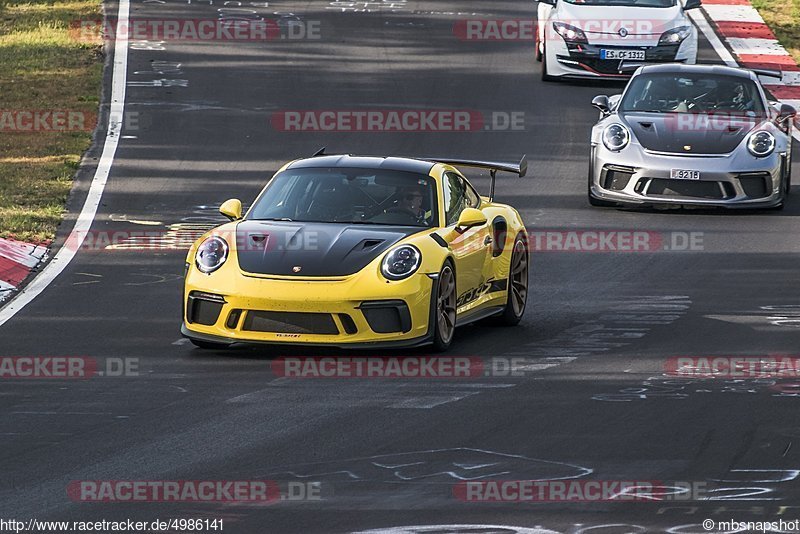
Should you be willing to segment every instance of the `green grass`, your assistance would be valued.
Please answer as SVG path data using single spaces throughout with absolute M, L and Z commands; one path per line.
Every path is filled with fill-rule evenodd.
M 93 118 L 97 113 L 102 72 L 101 44 L 99 39 L 89 42 L 78 40 L 69 29 L 72 22 L 88 19 L 96 20 L 102 16 L 100 0 L 53 1 L 49 0 L 0 0 L 0 111 L 58 110 L 82 112 Z M 65 202 L 81 155 L 89 147 L 91 131 L 28 132 L 23 134 L 0 129 L 0 236 L 41 243 L 51 240 L 62 217 Z
M 752 0 L 753 5 L 758 9 L 761 15 L 781 43 L 793 57 L 795 61 L 800 62 L 800 0 Z

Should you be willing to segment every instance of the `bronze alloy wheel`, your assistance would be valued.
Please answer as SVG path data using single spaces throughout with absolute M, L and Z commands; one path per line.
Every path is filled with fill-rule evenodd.
M 439 281 L 437 293 L 436 314 L 436 320 L 437 336 L 443 345 L 449 345 L 452 340 L 454 334 L 456 321 L 456 292 L 455 275 L 450 265 L 445 265 L 442 269 L 439 277 Z
M 517 240 L 511 258 L 511 271 L 509 279 L 510 289 L 509 297 L 513 308 L 514 315 L 520 317 L 523 315 L 526 306 L 528 289 L 528 256 L 525 244 L 522 240 Z

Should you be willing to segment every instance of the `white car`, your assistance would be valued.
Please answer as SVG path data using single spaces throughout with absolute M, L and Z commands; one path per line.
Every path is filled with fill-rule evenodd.
M 622 69 L 622 64 L 673 62 L 692 64 L 696 62 L 698 43 L 697 31 L 685 11 L 701 6 L 701 0 L 540 0 L 538 6 L 538 25 L 536 39 L 536 58 L 542 62 L 542 80 L 549 81 L 564 78 L 628 78 L 632 72 L 631 68 Z

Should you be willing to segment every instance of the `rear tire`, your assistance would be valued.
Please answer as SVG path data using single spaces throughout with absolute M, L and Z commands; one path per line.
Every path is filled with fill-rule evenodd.
M 455 273 L 452 263 L 448 260 L 441 269 L 437 280 L 436 291 L 431 296 L 432 302 L 431 307 L 432 315 L 430 319 L 433 336 L 432 344 L 434 352 L 443 352 L 449 349 L 454 338 L 456 319 L 456 302 L 457 298 Z
M 511 254 L 509 275 L 507 285 L 507 302 L 502 314 L 497 317 L 501 325 L 514 326 L 520 322 L 526 310 L 529 282 L 529 253 L 527 244 L 524 238 L 520 233 L 515 240 Z

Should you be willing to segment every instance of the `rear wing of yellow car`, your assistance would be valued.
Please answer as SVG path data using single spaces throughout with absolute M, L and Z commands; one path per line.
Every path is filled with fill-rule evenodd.
M 526 155 L 523 155 L 518 164 L 495 162 L 476 160 L 468 160 L 444 158 L 420 158 L 428 161 L 432 161 L 458 167 L 463 166 L 490 170 L 491 181 L 490 192 L 489 198 L 493 201 L 495 190 L 495 183 L 497 171 L 501 171 L 516 174 L 521 178 L 526 176 L 528 164 Z

